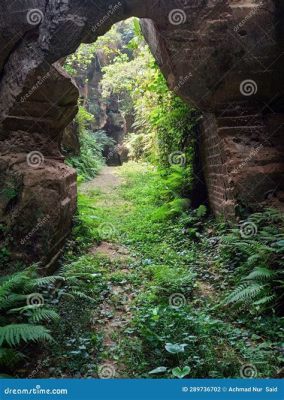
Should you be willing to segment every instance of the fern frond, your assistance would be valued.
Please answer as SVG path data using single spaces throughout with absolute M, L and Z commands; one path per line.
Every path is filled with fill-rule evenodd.
M 262 256 L 259 254 L 254 254 L 248 258 L 246 264 L 249 266 L 254 266 L 255 263 L 262 260 Z
M 256 267 L 246 278 L 245 276 L 244 280 L 255 280 L 264 281 L 268 280 L 268 281 L 276 275 L 275 272 L 267 268 Z
M 76 291 L 77 290 L 73 291 L 72 290 L 72 295 L 81 299 L 87 300 L 91 302 L 95 302 L 95 300 L 91 297 L 82 292 Z
M 17 294 L 11 294 L 7 296 L 0 297 L 0 309 L 1 311 L 10 309 L 10 308 L 15 306 L 26 299 L 26 297 L 25 295 Z
M 45 285 L 57 283 L 55 282 L 60 281 L 65 281 L 65 278 L 62 276 L 57 276 L 53 275 L 53 276 L 42 277 L 34 279 L 27 283 L 24 288 L 24 291 L 27 292 L 37 287 Z
M 260 299 L 254 302 L 253 304 L 257 306 L 262 305 L 264 305 L 272 303 L 276 298 L 276 296 L 274 295 L 269 295 L 271 296 L 267 296 L 263 297 Z
M 27 273 L 20 272 L 8 277 L 8 278 L 1 279 L 0 284 L 0 297 L 4 297 L 10 295 L 12 291 L 13 291 L 19 287 L 21 287 L 24 283 L 28 281 L 29 277 L 28 279 Z
M 250 284 L 247 284 L 241 285 L 234 290 L 228 297 L 226 300 L 226 304 L 234 303 L 247 302 L 247 301 L 255 299 L 261 292 L 264 288 L 264 285 L 254 283 Z
M 7 311 L 7 314 L 20 313 L 31 310 L 33 310 L 33 309 L 41 307 L 42 306 L 34 305 L 27 305 L 20 307 L 11 309 Z M 27 298 L 26 295 L 25 298 Z
M 16 365 L 20 360 L 24 358 L 24 356 L 22 353 L 10 348 L 6 348 L 0 347 L 0 364 L 1 366 L 12 367 Z
M 37 323 L 41 321 L 55 321 L 59 319 L 60 318 L 59 314 L 55 311 L 50 309 L 45 309 L 37 308 L 32 311 L 32 314 L 30 318 L 28 319 L 33 323 Z
M 26 342 L 47 341 L 51 341 L 52 338 L 49 332 L 45 327 L 36 325 L 26 324 L 11 324 L 0 328 L 0 346 L 6 343 L 10 346 L 14 346 L 18 345 L 22 341 Z

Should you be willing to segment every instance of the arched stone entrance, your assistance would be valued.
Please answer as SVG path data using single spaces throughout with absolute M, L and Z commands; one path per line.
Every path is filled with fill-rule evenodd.
M 187 101 L 200 109 L 204 115 L 201 127 L 203 169 L 213 212 L 232 218 L 238 206 L 248 205 L 252 208 L 265 203 L 283 206 L 284 196 L 283 130 L 284 58 L 283 5 L 278 1 L 266 0 L 253 2 L 246 0 L 210 1 L 202 0 L 37 0 L 13 1 L 3 0 L 0 6 L 0 182 L 0 223 L 6 227 L 5 235 L 10 235 L 12 252 L 28 261 L 46 256 L 46 263 L 56 256 L 70 228 L 76 205 L 76 176 L 74 171 L 65 165 L 59 149 L 62 132 L 76 114 L 78 91 L 71 79 L 62 69 L 58 61 L 76 50 L 80 43 L 90 43 L 107 31 L 115 22 L 134 16 L 141 18 L 143 31 L 155 57 L 171 88 Z M 33 231 L 33 241 L 24 240 Z

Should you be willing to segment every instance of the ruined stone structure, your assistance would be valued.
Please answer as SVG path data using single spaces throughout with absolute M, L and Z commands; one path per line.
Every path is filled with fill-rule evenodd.
M 141 17 L 145 36 L 171 88 L 188 102 L 201 110 L 203 114 L 201 133 L 203 167 L 212 211 L 234 217 L 237 205 L 255 207 L 266 202 L 282 207 L 284 199 L 284 163 L 283 159 L 284 141 L 283 128 L 284 112 L 284 5 L 282 0 L 47 0 L 1 0 L 0 7 L 0 220 L 11 239 L 10 244 L 15 254 L 28 260 L 38 259 L 47 254 L 48 261 L 57 254 L 66 235 L 70 231 L 72 216 L 76 206 L 76 172 L 65 165 L 59 149 L 62 132 L 76 115 L 78 91 L 73 82 L 56 62 L 74 51 L 82 42 L 89 43 L 108 30 L 113 23 L 131 16 Z

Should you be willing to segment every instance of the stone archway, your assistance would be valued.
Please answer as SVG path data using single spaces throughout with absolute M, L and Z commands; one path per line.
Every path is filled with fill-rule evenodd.
M 114 23 L 132 16 L 141 18 L 144 35 L 170 87 L 188 102 L 201 109 L 204 116 L 201 126 L 202 158 L 211 207 L 214 213 L 234 217 L 236 205 L 248 204 L 252 207 L 269 201 L 283 208 L 284 194 L 283 132 L 284 58 L 284 7 L 276 0 L 252 1 L 244 0 L 210 1 L 204 0 L 56 0 L 4 0 L 0 6 L 0 182 L 0 223 L 5 225 L 8 233 L 13 239 L 10 244 L 14 253 L 29 261 L 46 256 L 46 262 L 55 257 L 71 227 L 71 222 L 76 206 L 76 176 L 74 171 L 65 165 L 59 149 L 62 131 L 76 115 L 78 91 L 72 80 L 60 67 L 59 60 L 75 51 L 80 44 L 95 41 L 98 36 L 104 34 Z M 33 241 L 25 240 L 33 231 Z

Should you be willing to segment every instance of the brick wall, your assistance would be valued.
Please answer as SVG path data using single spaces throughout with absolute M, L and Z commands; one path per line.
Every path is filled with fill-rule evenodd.
M 238 106 L 225 110 L 218 115 L 206 114 L 203 118 L 201 130 L 201 155 L 204 174 L 208 192 L 209 201 L 212 211 L 217 215 L 221 214 L 230 219 L 234 218 L 238 212 L 238 206 L 256 209 L 265 206 L 272 206 L 284 210 L 284 114 L 274 112 L 259 112 L 256 106 L 252 107 L 246 104 L 245 107 Z
M 226 163 L 226 157 L 222 140 L 218 134 L 217 120 L 213 114 L 204 114 L 201 130 L 201 156 L 203 167 L 203 172 L 207 187 L 209 202 L 214 213 L 218 215 L 223 214 L 230 219 L 234 214 L 234 204 L 228 182 L 228 173 Z

